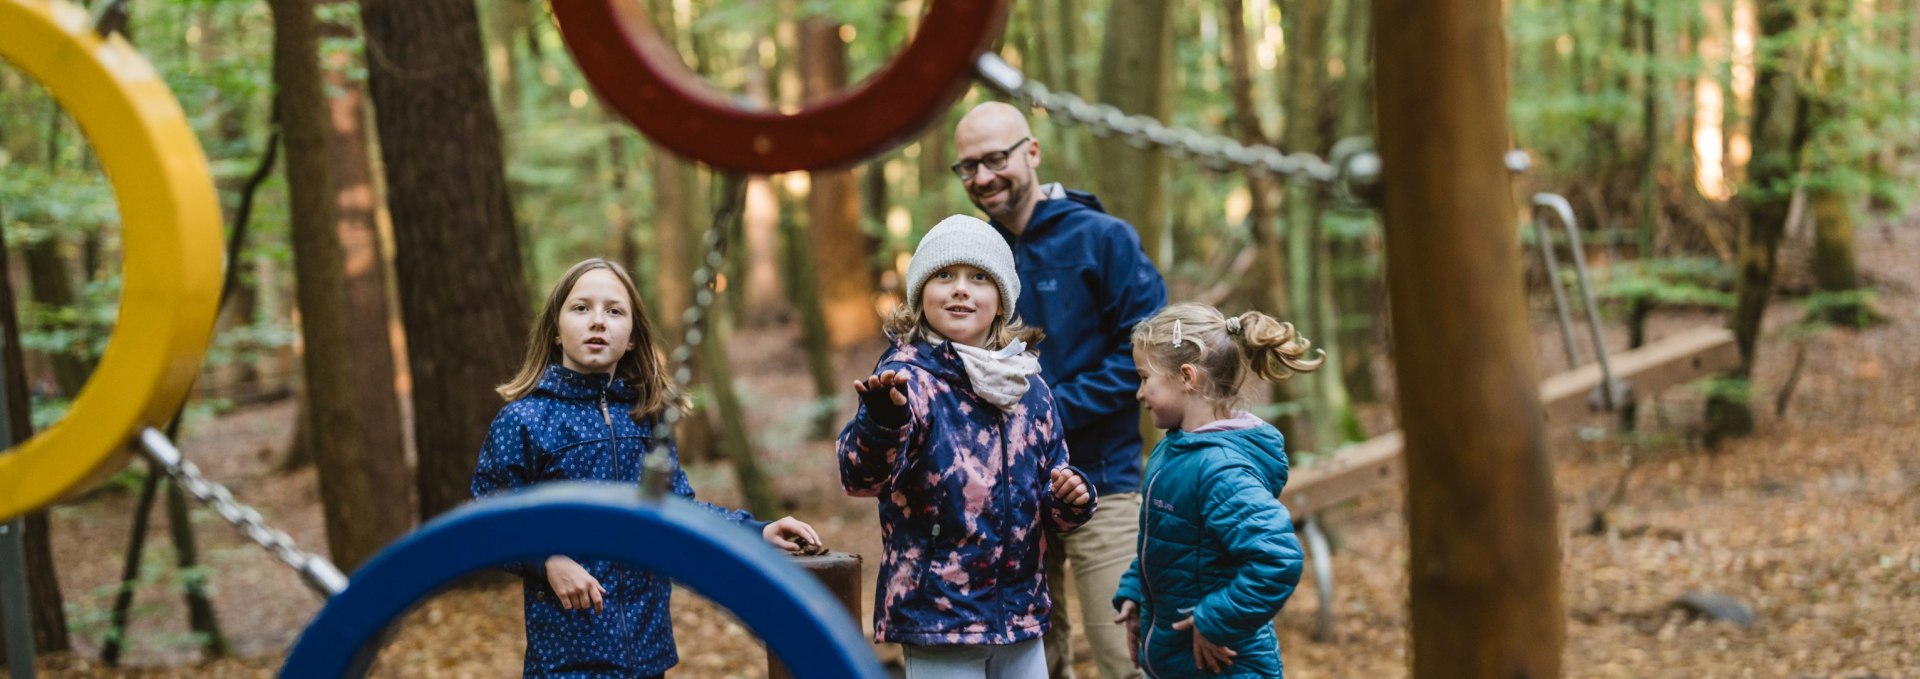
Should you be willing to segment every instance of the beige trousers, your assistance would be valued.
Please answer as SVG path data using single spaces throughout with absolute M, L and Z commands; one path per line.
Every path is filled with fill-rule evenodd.
M 1079 616 L 1076 621 L 1063 588 L 1052 589 L 1053 612 L 1050 630 L 1044 638 L 1045 653 L 1050 676 L 1054 679 L 1073 678 L 1070 633 L 1077 624 L 1087 639 L 1102 679 L 1138 679 L 1144 675 L 1131 662 L 1125 629 L 1112 621 L 1117 614 L 1110 604 L 1121 578 L 1135 557 L 1141 498 L 1140 493 L 1120 493 L 1100 496 L 1094 517 L 1076 530 L 1063 536 L 1048 534 L 1047 575 L 1050 587 L 1066 582 L 1066 571 L 1071 566 Z

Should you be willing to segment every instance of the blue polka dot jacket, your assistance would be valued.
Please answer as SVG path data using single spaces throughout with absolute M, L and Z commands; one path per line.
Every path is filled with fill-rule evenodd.
M 550 366 L 533 393 L 507 404 L 494 420 L 479 456 L 470 491 L 477 498 L 551 481 L 601 481 L 634 485 L 639 481 L 643 457 L 651 445 L 654 421 L 636 422 L 628 415 L 639 399 L 637 389 L 609 374 L 581 374 L 557 364 Z M 657 675 L 678 663 L 669 614 L 670 582 L 646 571 L 608 560 L 576 559 L 605 589 L 603 611 L 564 610 L 548 584 L 543 559 L 505 566 L 522 579 L 527 639 L 523 675 L 551 679 L 621 679 Z M 672 492 L 691 501 L 695 494 L 678 462 L 677 449 L 670 437 L 665 443 L 673 463 Z M 766 525 L 747 512 L 698 503 L 756 533 Z
M 839 436 L 837 450 L 843 487 L 850 495 L 877 497 L 884 552 L 875 593 L 874 640 L 922 645 L 1006 645 L 1041 637 L 1050 625 L 1051 604 L 1045 583 L 1043 525 L 1061 533 L 1075 529 L 1093 516 L 1094 501 L 1078 508 L 1055 500 L 1050 491 L 1050 470 L 1069 466 L 1064 431 L 1052 394 L 1038 375 L 1030 376 L 1030 387 L 1010 412 L 975 396 L 959 354 L 949 344 L 897 343 L 883 355 L 874 372 L 906 370 L 909 417 L 904 425 L 889 428 L 871 418 L 864 405 Z

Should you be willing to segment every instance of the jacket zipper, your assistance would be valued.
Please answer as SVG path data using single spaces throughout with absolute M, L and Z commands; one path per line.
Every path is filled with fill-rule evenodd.
M 1159 677 L 1158 673 L 1153 669 L 1148 651 L 1151 647 L 1151 637 L 1156 626 L 1152 615 L 1145 605 L 1139 613 L 1143 616 L 1147 631 L 1140 650 L 1141 668 L 1151 677 Z M 1142 568 L 1139 574 L 1141 585 L 1149 601 L 1154 599 L 1150 582 L 1146 572 L 1144 554 L 1150 538 L 1152 520 L 1143 521 L 1141 542 Z M 1164 460 L 1148 480 L 1144 501 L 1146 509 L 1142 516 L 1150 515 L 1153 509 L 1152 498 L 1155 483 L 1159 475 L 1164 472 Z

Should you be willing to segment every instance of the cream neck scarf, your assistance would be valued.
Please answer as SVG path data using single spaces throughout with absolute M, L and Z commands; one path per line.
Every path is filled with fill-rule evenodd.
M 1016 340 L 1007 346 L 997 351 L 951 342 L 962 361 L 976 395 L 1004 411 L 1011 411 L 1021 400 L 1029 388 L 1029 376 L 1038 374 L 1041 370 L 1035 355 L 1026 351 L 1026 343 Z

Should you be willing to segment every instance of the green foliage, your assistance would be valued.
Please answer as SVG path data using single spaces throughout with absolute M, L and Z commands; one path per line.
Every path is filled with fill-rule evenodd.
M 1657 258 L 1636 260 L 1615 266 L 1610 277 L 1597 291 L 1601 299 L 1623 303 L 1644 302 L 1666 307 L 1688 307 L 1733 308 L 1735 300 L 1732 292 L 1733 272 L 1714 258 Z

